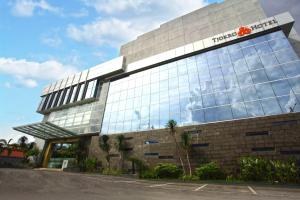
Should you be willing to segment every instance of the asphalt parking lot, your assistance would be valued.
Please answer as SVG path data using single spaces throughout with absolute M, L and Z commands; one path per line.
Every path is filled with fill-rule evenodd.
M 253 199 L 257 200 L 262 199 L 285 199 L 300 199 L 300 187 L 294 187 L 250 185 L 234 185 L 206 183 L 186 183 L 166 181 L 151 181 L 122 177 L 118 177 L 89 174 L 83 174 L 60 172 L 31 170 L 9 169 L 0 169 L 0 199 L 45 200 L 51 199 L 78 200 L 141 200 L 152 200 L 163 199 L 182 200 L 187 199 L 191 200 L 230 199 Z

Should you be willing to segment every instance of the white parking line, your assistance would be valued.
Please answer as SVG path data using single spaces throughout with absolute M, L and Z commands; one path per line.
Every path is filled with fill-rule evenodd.
M 173 183 L 166 183 L 164 184 L 156 184 L 148 186 L 153 188 L 154 187 L 159 187 L 169 185 Z
M 116 183 L 136 183 L 138 181 L 132 181 L 122 180 L 113 181 Z
M 257 193 L 252 187 L 248 186 L 248 189 L 255 195 L 257 195 Z
M 194 191 L 198 191 L 202 189 L 208 185 L 209 184 L 205 184 L 195 189 L 194 190 Z

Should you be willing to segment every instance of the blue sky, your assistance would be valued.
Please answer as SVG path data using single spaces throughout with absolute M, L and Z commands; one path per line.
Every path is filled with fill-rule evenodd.
M 120 45 L 134 39 L 140 34 L 158 27 L 162 23 L 206 5 L 213 2 L 220 2 L 220 0 L 172 0 L 171 5 L 169 0 L 74 0 L 70 1 L 52 0 L 0 0 L 0 138 L 12 138 L 16 139 L 24 134 L 13 131 L 10 127 L 41 121 L 42 115 L 35 112 L 40 100 L 39 95 L 45 85 L 70 74 L 93 66 L 118 56 Z

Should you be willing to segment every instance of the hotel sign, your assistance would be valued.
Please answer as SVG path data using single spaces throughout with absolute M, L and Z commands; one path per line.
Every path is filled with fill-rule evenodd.
M 269 26 L 274 26 L 274 24 L 278 24 L 277 20 L 275 19 L 273 19 L 265 22 L 252 25 L 248 26 L 243 26 L 238 29 L 238 31 L 233 31 L 232 33 L 228 33 L 228 34 L 217 37 L 213 37 L 212 39 L 214 43 L 223 42 L 228 39 L 235 37 L 235 38 L 242 37 L 248 35 L 249 35 L 255 31 Z

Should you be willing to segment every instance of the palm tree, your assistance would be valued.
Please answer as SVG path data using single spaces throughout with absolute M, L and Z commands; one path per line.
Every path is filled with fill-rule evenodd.
M 185 176 L 186 172 L 183 162 L 181 155 L 180 149 L 176 138 L 176 132 L 177 122 L 174 120 L 172 119 L 168 121 L 166 125 L 166 129 L 167 127 L 169 130 L 170 135 L 173 137 L 175 144 L 177 155 L 179 156 L 180 162 Z
M 124 162 L 124 152 L 126 147 L 125 140 L 125 136 L 121 134 L 122 135 L 118 135 L 116 139 L 117 139 L 116 147 L 118 151 L 120 154 L 120 166 L 121 170 L 123 170 Z
M 110 171 L 110 158 L 109 154 L 110 148 L 111 148 L 109 142 L 108 144 L 109 138 L 109 136 L 107 135 L 102 135 L 99 139 L 99 146 L 101 149 L 102 150 L 106 153 L 105 158 L 108 164 L 108 168 Z
M 8 141 L 4 139 L 0 139 L 0 154 L 5 150 L 3 149 L 7 149 L 8 153 L 8 157 L 11 153 L 12 151 L 12 145 L 11 147 L 10 143 L 12 140 L 13 139 L 9 139 Z
M 184 132 L 181 136 L 181 145 L 182 147 L 185 151 L 188 165 L 189 169 L 189 175 L 192 176 L 192 171 L 190 162 L 189 153 L 190 150 L 192 145 L 191 140 L 192 142 L 192 138 L 190 133 Z

